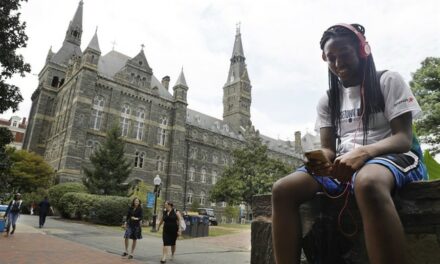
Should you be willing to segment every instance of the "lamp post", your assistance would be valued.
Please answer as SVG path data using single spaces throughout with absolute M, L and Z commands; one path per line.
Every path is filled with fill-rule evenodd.
M 155 188 L 154 187 L 155 199 L 153 216 L 153 220 L 151 232 L 156 232 L 156 228 L 157 210 L 157 201 L 160 191 L 161 180 L 159 176 L 160 175 L 156 175 L 156 176 L 153 181 Z

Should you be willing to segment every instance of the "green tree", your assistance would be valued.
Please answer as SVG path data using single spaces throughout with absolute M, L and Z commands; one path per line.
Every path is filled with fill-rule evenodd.
M 200 209 L 200 204 L 198 200 L 199 199 L 193 199 L 192 203 L 191 204 L 191 211 L 197 212 L 198 210 L 199 207 Z
M 416 133 L 420 136 L 421 141 L 432 146 L 431 151 L 432 154 L 440 153 L 440 58 L 428 57 L 421 63 L 421 67 L 413 74 L 413 78 L 410 85 L 424 113 L 423 118 L 415 122 Z
M 7 177 L 7 185 L 10 192 L 32 192 L 40 188 L 48 189 L 53 184 L 54 172 L 51 166 L 45 162 L 43 158 L 35 153 L 22 150 L 17 150 L 13 148 L 8 148 L 6 152 L 12 164 L 8 173 L 10 177 Z
M 11 108 L 14 112 L 18 109 L 18 105 L 23 99 L 17 86 L 11 84 L 7 84 L 6 80 L 11 78 L 14 74 L 18 73 L 23 77 L 26 72 L 30 72 L 30 65 L 24 62 L 22 55 L 16 54 L 16 50 L 22 48 L 26 47 L 26 43 L 28 39 L 27 35 L 25 33 L 26 23 L 20 21 L 20 12 L 17 11 L 21 6 L 21 2 L 28 0 L 2 0 L 0 3 L 0 62 L 1 66 L 0 75 L 0 114 Z
M 219 202 L 224 200 L 230 205 L 236 205 L 243 201 L 250 205 L 252 201 L 252 196 L 258 194 L 262 194 L 270 192 L 273 184 L 276 180 L 292 171 L 290 167 L 280 161 L 268 157 L 267 150 L 267 146 L 263 145 L 258 137 L 250 138 L 246 147 L 242 149 L 237 149 L 233 151 L 232 155 L 234 162 L 231 166 L 227 167 L 224 171 L 221 178 L 211 190 L 210 195 L 210 200 Z
M 8 193 L 10 188 L 9 183 L 10 185 L 11 176 L 9 172 L 11 164 L 9 157 L 6 152 L 6 145 L 7 145 L 12 142 L 13 138 L 12 134 L 8 129 L 4 127 L 0 127 L 0 193 Z
M 128 184 L 124 184 L 131 172 L 131 164 L 124 155 L 124 143 L 120 136 L 120 130 L 118 126 L 114 126 L 108 130 L 106 140 L 102 146 L 94 153 L 90 157 L 93 168 L 88 167 L 84 167 L 85 177 L 83 178 L 83 182 L 90 192 L 95 194 L 116 195 L 121 195 L 126 196 L 130 186 Z

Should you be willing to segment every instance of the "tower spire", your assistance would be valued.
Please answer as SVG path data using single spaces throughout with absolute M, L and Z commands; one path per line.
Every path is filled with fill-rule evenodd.
M 82 28 L 83 7 L 83 1 L 81 0 L 78 5 L 77 9 L 72 20 L 70 21 L 66 34 L 65 41 L 75 44 L 79 46 L 81 44 Z
M 250 118 L 251 94 L 251 86 L 247 70 L 241 37 L 240 26 L 240 22 L 236 24 L 236 32 L 232 56 L 230 60 L 230 67 L 228 77 L 223 89 L 223 119 L 236 129 L 251 127 L 252 125 Z
M 182 66 L 180 74 L 176 82 L 175 86 L 181 85 L 182 86 L 188 87 L 186 81 L 183 70 L 183 66 Z
M 87 47 L 86 50 L 88 49 L 92 49 L 96 51 L 100 52 L 99 41 L 98 42 L 97 30 L 97 26 L 95 32 L 95 33 L 93 37 Z

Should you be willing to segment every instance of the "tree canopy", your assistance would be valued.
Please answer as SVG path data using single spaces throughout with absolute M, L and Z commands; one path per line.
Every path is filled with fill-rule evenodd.
M 428 57 L 421 63 L 421 67 L 413 74 L 413 78 L 410 85 L 424 113 L 423 118 L 415 122 L 416 133 L 420 136 L 421 141 L 432 146 L 431 151 L 432 154 L 440 153 L 440 58 Z
M 225 169 L 222 176 L 212 189 L 210 195 L 210 199 L 217 202 L 224 201 L 231 205 L 237 205 L 244 201 L 248 204 L 251 204 L 253 195 L 271 192 L 273 183 L 278 179 L 288 174 L 292 168 L 277 160 L 268 157 L 266 146 L 262 144 L 260 138 L 255 138 L 249 140 L 247 146 L 242 149 L 237 149 L 233 151 L 232 155 L 234 163 Z
M 124 184 L 131 172 L 131 164 L 124 155 L 124 148 L 125 144 L 120 135 L 120 130 L 118 126 L 114 126 L 107 131 L 107 136 L 104 144 L 93 153 L 90 157 L 92 168 L 88 166 L 84 167 L 85 177 L 83 178 L 83 182 L 90 192 L 95 194 L 116 195 L 127 195 L 129 184 Z
M 40 188 L 48 188 L 53 184 L 54 172 L 51 166 L 44 161 L 44 158 L 34 153 L 23 150 L 17 150 L 14 148 L 8 148 L 6 152 L 11 163 L 11 166 L 2 179 L 3 188 L 10 193 L 18 192 L 32 192 Z
M 2 0 L 0 4 L 0 62 L 1 66 L 0 71 L 0 114 L 11 108 L 14 112 L 18 109 L 18 105 L 23 99 L 17 86 L 6 83 L 6 80 L 11 78 L 14 74 L 19 73 L 22 77 L 26 72 L 30 72 L 30 65 L 24 62 L 23 56 L 16 53 L 17 49 L 24 48 L 28 39 L 27 35 L 25 33 L 26 23 L 20 21 L 20 14 L 18 10 L 21 6 L 21 2 L 28 0 Z

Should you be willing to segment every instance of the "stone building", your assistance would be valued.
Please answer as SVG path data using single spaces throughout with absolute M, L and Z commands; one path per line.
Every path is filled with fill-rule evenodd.
M 78 181 L 82 178 L 82 167 L 89 162 L 89 157 L 104 140 L 106 131 L 114 122 L 119 124 L 126 146 L 126 154 L 133 163 L 133 171 L 128 181 L 139 180 L 151 183 L 157 174 L 162 178 L 165 199 L 171 199 L 179 206 L 185 207 L 197 198 L 202 207 L 221 206 L 210 203 L 208 198 L 209 190 L 218 180 L 225 166 L 232 163 L 229 150 L 243 146 L 246 141 L 246 135 L 259 134 L 252 125 L 250 111 L 252 85 L 247 71 L 239 27 L 237 29 L 229 71 L 226 83 L 223 87 L 224 94 L 223 99 L 224 110 L 223 119 L 215 118 L 188 108 L 187 95 L 191 90 L 188 86 L 182 69 L 174 85 L 170 86 L 170 79 L 167 75 L 159 81 L 154 75 L 142 48 L 135 56 L 131 57 L 114 50 L 102 55 L 96 31 L 85 50 L 81 50 L 83 1 L 81 1 L 68 27 L 62 47 L 56 52 L 49 50 L 44 67 L 39 74 L 38 86 L 32 96 L 32 105 L 24 147 L 41 155 L 53 166 L 62 181 Z M 293 142 L 278 140 L 259 135 L 268 147 L 270 156 L 292 165 L 299 164 L 300 136 L 298 131 Z
M 9 120 L 3 119 L 0 118 L 0 127 L 5 127 L 9 130 L 10 130 L 13 136 L 13 141 L 8 145 L 17 149 L 22 149 L 26 127 L 27 125 L 26 118 L 21 118 L 18 116 L 12 116 Z

